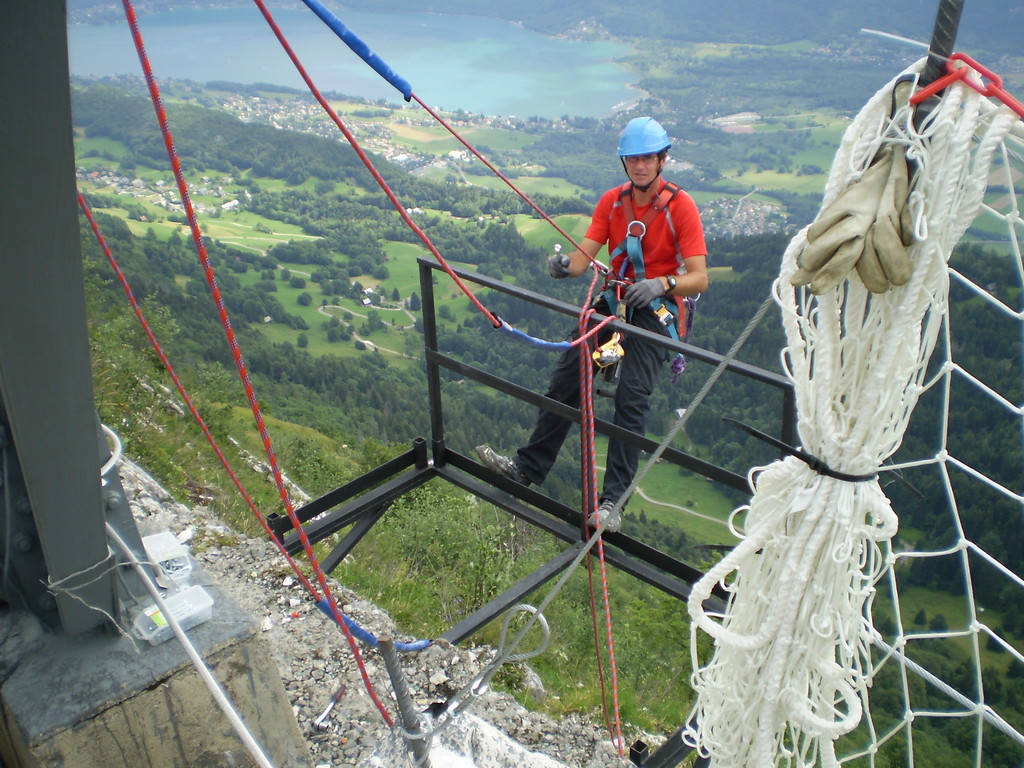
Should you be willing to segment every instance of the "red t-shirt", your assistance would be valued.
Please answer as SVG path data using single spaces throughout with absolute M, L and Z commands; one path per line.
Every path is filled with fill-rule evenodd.
M 690 257 L 706 255 L 706 246 L 698 209 L 692 198 L 681 188 L 668 205 L 668 212 L 671 217 L 672 227 L 664 211 L 658 213 L 648 225 L 642 243 L 646 278 L 682 273 L 683 260 Z M 625 241 L 627 223 L 621 202 L 621 187 L 616 187 L 603 194 L 595 209 L 586 237 L 597 242 L 607 244 L 610 253 Z M 613 258 L 611 265 L 614 274 L 619 274 L 619 268 L 626 255 L 625 251 Z M 651 206 L 634 206 L 634 219 L 641 220 Z M 633 278 L 633 265 L 627 264 L 625 276 Z M 659 194 L 665 184 L 664 179 L 659 178 Z

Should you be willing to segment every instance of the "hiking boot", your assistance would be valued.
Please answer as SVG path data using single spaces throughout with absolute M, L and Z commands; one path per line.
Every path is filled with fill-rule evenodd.
M 594 528 L 600 528 L 603 522 L 605 532 L 616 532 L 620 530 L 622 522 L 622 518 L 621 511 L 615 509 L 615 502 L 608 500 L 602 502 L 596 511 L 591 514 L 587 521 L 590 526 Z
M 501 476 L 518 483 L 529 485 L 530 481 L 521 473 L 512 458 L 498 454 L 488 445 L 481 445 L 476 447 L 476 452 L 485 466 Z

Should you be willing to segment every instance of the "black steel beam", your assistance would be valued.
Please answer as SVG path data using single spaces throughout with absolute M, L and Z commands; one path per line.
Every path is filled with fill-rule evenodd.
M 413 468 L 366 493 L 354 500 L 321 517 L 304 524 L 303 529 L 311 543 L 316 543 L 358 520 L 365 515 L 381 507 L 389 504 L 404 494 L 429 480 L 437 474 L 432 468 L 423 469 Z M 285 550 L 290 554 L 296 554 L 302 550 L 302 544 L 297 533 L 291 528 L 283 542 Z
M 409 451 L 367 472 L 346 484 L 333 490 L 297 509 L 295 513 L 300 522 L 304 523 L 356 496 L 382 483 L 408 467 L 417 465 L 418 451 L 415 447 Z M 276 536 L 281 537 L 293 530 L 293 525 L 288 516 L 275 513 L 267 517 L 268 524 Z
M 577 542 L 540 567 L 443 634 L 440 638 L 454 644 L 458 644 L 507 611 L 568 567 L 579 554 L 583 547 L 583 542 Z
M 440 377 L 438 367 L 429 363 L 426 366 L 426 373 L 428 397 L 428 411 L 430 418 L 432 445 L 432 454 L 435 464 L 442 463 L 441 455 L 444 450 L 444 426 Z M 438 349 L 438 342 L 433 285 L 434 272 L 420 261 L 419 271 L 422 299 L 422 311 L 424 346 L 426 354 L 436 353 Z
M 680 728 L 674 733 L 653 753 L 648 753 L 647 746 L 641 742 L 637 742 L 631 749 L 630 761 L 640 768 L 673 768 L 678 765 L 689 755 L 694 751 L 693 747 L 683 741 L 682 737 L 686 726 Z M 710 768 L 710 758 L 698 756 L 693 768 Z
M 382 505 L 374 510 L 369 510 L 356 521 L 352 528 L 329 554 L 321 560 L 321 567 L 324 572 L 329 574 L 333 571 L 380 519 L 391 505 Z
M 448 465 L 439 471 L 439 475 L 456 485 L 530 523 L 568 542 L 578 542 L 582 535 L 580 513 L 536 491 L 506 480 L 502 483 L 514 496 L 493 492 L 492 485 L 494 475 L 482 466 L 455 452 L 448 450 Z M 701 571 L 619 531 L 604 534 L 606 560 L 614 566 L 659 589 L 682 600 L 688 599 L 694 583 L 704 575 Z M 707 603 L 709 610 L 722 610 L 727 596 L 717 587 L 713 596 Z
M 579 315 L 581 307 L 555 299 L 519 286 L 515 286 L 476 272 L 455 268 L 453 272 L 461 279 L 481 285 L 575 318 Z M 724 356 L 690 344 L 673 340 L 666 336 L 615 320 L 607 327 L 631 335 L 635 335 L 673 352 L 682 352 L 686 357 L 716 366 L 724 360 Z M 726 370 L 782 390 L 792 389 L 793 383 L 783 375 L 733 359 L 726 365 Z M 417 261 L 423 266 L 438 271 L 442 269 L 439 263 L 433 258 L 421 257 Z M 603 319 L 603 315 L 595 314 L 595 320 Z
M 477 381 L 490 388 L 503 392 L 533 405 L 553 412 L 575 423 L 580 423 L 580 411 L 550 398 L 491 374 L 478 368 L 442 354 L 428 350 L 426 356 L 428 363 L 440 366 L 457 373 L 462 377 Z M 699 459 L 672 447 L 666 447 L 660 456 L 665 460 L 728 486 L 747 493 L 752 492 L 746 477 Z M 650 454 L 658 449 L 660 443 L 601 419 L 595 419 L 595 430 L 617 440 L 631 444 Z

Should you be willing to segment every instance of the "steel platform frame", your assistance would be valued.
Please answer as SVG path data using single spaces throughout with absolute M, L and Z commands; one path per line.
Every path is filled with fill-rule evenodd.
M 480 463 L 446 446 L 440 372 L 445 370 L 579 423 L 581 412 L 441 352 L 438 345 L 433 276 L 441 268 L 436 260 L 422 257 L 419 264 L 431 436 L 415 438 L 408 451 L 312 501 L 294 512 L 313 545 L 348 529 L 320 564 L 330 574 L 384 515 L 393 502 L 412 489 L 438 477 L 563 541 L 567 546 L 559 554 L 442 634 L 440 638 L 456 644 L 464 641 L 569 567 L 584 545 L 581 513 L 534 489 L 498 476 Z M 604 557 L 609 564 L 680 600 L 685 601 L 703 572 L 620 531 L 604 534 Z M 732 360 L 725 366 L 729 372 L 758 382 L 782 393 L 779 440 L 793 445 L 796 424 L 795 397 L 791 382 L 782 375 Z M 461 279 L 574 318 L 578 316 L 579 307 L 473 272 L 454 270 Z M 664 460 L 747 494 L 751 489 L 743 476 L 670 447 L 661 454 Z M 632 763 L 643 768 L 672 768 L 693 750 L 680 739 L 685 726 L 674 733 L 654 754 L 638 741 L 629 752 Z M 611 326 L 622 333 L 641 336 L 669 350 L 714 366 L 723 362 L 721 355 L 616 321 Z M 302 552 L 302 545 L 288 517 L 274 513 L 268 517 L 268 524 L 290 555 Z M 632 444 L 651 454 L 658 446 L 657 442 L 597 419 L 596 431 Z M 717 590 L 709 600 L 709 608 L 724 608 L 725 595 Z

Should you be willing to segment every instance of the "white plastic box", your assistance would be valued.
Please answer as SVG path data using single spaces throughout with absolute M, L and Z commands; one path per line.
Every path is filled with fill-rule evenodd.
M 168 610 L 184 631 L 210 620 L 212 614 L 213 599 L 201 586 L 193 585 L 164 599 Z M 162 611 L 154 603 L 150 603 L 139 613 L 134 622 L 134 634 L 155 646 L 172 637 L 173 631 Z
M 160 565 L 167 577 L 180 587 L 188 584 L 192 570 L 192 565 L 187 546 L 178 542 L 177 538 L 170 531 L 166 531 L 148 536 L 142 537 L 142 542 L 149 560 Z

